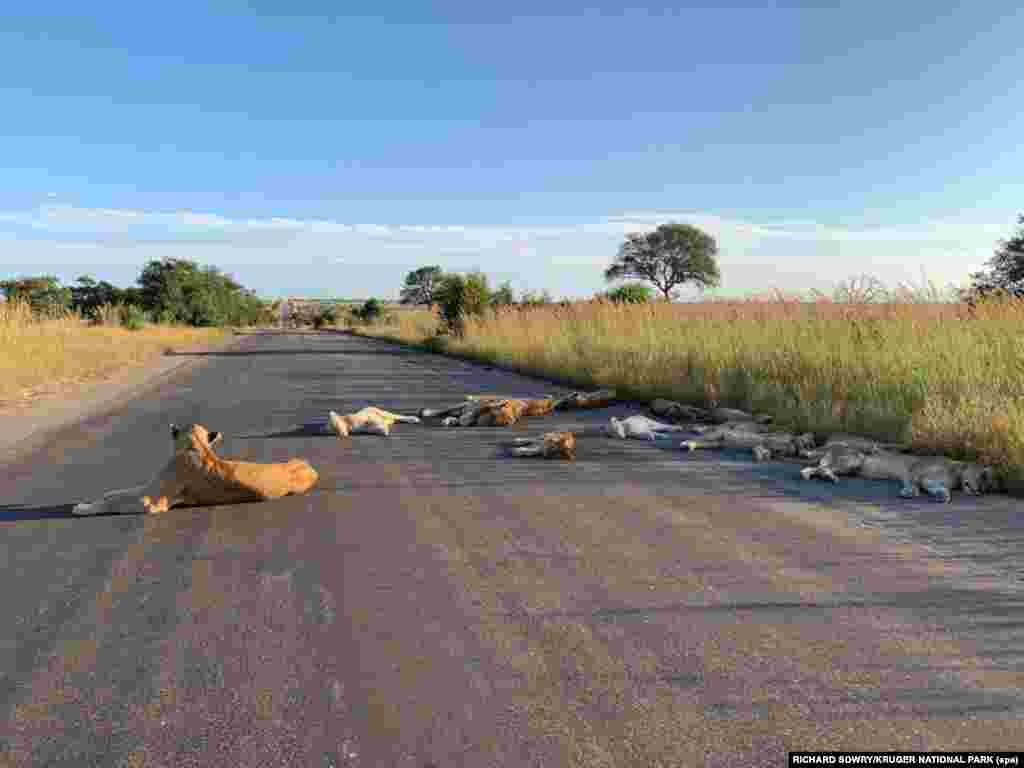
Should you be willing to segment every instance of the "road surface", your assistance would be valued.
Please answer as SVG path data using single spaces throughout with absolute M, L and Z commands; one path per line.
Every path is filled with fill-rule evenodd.
M 0 766 L 435 766 L 778 766 L 797 749 L 1024 749 L 1024 607 L 1021 502 L 1007 497 L 956 498 L 950 506 L 899 499 L 894 486 L 851 479 L 837 487 L 799 480 L 794 464 L 755 465 L 739 452 L 680 452 L 675 443 L 581 439 L 577 463 L 504 458 L 497 447 L 505 439 L 637 411 L 628 405 L 582 414 L 559 414 L 507 429 L 397 425 L 391 437 L 357 436 L 344 442 L 322 432 L 328 410 L 347 412 L 368 404 L 406 413 L 459 400 L 468 392 L 532 395 L 565 390 L 517 375 L 340 334 L 264 333 L 171 376 L 133 400 L 54 433 L 41 448 L 0 467 L 0 605 L 6 624 L 0 640 Z M 167 424 L 194 421 L 226 434 L 221 455 L 263 462 L 304 456 L 320 471 L 321 483 L 311 495 L 259 504 L 174 510 L 161 516 L 70 518 L 72 504 L 148 480 L 172 453 Z

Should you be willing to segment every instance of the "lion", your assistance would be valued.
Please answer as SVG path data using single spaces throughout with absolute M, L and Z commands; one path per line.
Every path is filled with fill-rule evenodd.
M 329 427 L 340 439 L 355 434 L 373 434 L 389 436 L 392 427 L 396 422 L 409 423 L 420 423 L 420 418 L 413 416 L 405 416 L 392 413 L 370 406 L 351 414 L 341 415 L 333 411 L 329 411 L 328 420 Z
M 555 410 L 567 410 L 598 409 L 607 407 L 615 403 L 617 396 L 616 391 L 611 389 L 602 389 L 591 392 L 573 392 L 558 399 L 555 405 Z
M 72 511 L 77 515 L 162 513 L 177 505 L 202 506 L 253 502 L 306 493 L 317 484 L 320 475 L 307 461 L 297 458 L 284 463 L 262 463 L 228 460 L 218 457 L 211 447 L 223 438 L 220 432 L 211 432 L 198 423 L 180 429 L 171 424 L 171 433 L 175 451 L 171 460 L 149 484 L 128 489 L 109 492 L 96 502 L 76 504 Z
M 815 447 L 814 435 L 809 433 L 795 435 L 790 433 L 769 431 L 755 421 L 742 421 L 705 428 L 694 428 L 693 431 L 699 434 L 701 438 L 682 441 L 680 447 L 691 452 L 698 449 L 749 448 L 756 462 L 766 461 L 776 457 L 783 458 L 800 457 Z
M 440 409 L 421 409 L 420 416 L 425 418 L 440 417 L 444 426 L 511 426 L 526 417 L 548 415 L 554 410 L 555 400 L 549 397 L 536 399 L 502 398 L 494 396 L 470 396 L 467 401 L 458 405 Z
M 563 459 L 573 461 L 576 457 L 576 435 L 572 432 L 548 432 L 537 438 L 518 438 L 506 445 L 506 449 L 511 455 L 519 457 L 539 457 L 547 459 Z
M 711 421 L 710 410 L 659 398 L 652 401 L 648 406 L 654 415 L 677 423 L 686 422 L 692 422 Z
M 953 460 L 943 457 L 921 457 L 908 454 L 901 454 L 882 449 L 864 450 L 849 444 L 836 442 L 829 447 L 816 465 L 803 468 L 799 474 L 806 480 L 818 477 L 837 483 L 840 476 L 858 476 L 869 479 L 897 480 L 901 482 L 900 497 L 914 498 L 923 491 L 937 502 L 950 503 L 951 491 L 959 489 L 970 495 L 978 495 L 998 490 L 998 483 L 994 468 L 988 465 Z
M 580 436 L 589 435 L 602 435 L 622 439 L 633 439 L 654 441 L 659 437 L 668 437 L 672 433 L 686 431 L 685 427 L 662 423 L 640 414 L 621 419 L 612 416 L 606 425 L 587 427 L 577 431 Z

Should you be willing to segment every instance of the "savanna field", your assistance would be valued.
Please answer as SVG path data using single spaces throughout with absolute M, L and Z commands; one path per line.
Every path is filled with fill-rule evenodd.
M 605 301 L 489 310 L 482 316 L 467 318 L 462 337 L 447 335 L 431 341 L 440 325 L 437 315 L 425 310 L 393 312 L 390 323 L 358 328 L 357 332 L 409 343 L 429 343 L 450 353 L 563 380 L 580 387 L 612 386 L 626 397 L 641 399 L 666 398 L 699 405 L 712 402 L 772 414 L 780 425 L 803 431 L 860 433 L 888 441 L 904 441 L 921 450 L 996 464 L 1014 484 L 1024 478 L 1024 300 L 990 300 L 971 311 L 965 304 L 915 300 L 865 304 L 811 302 L 777 297 L 773 300 L 719 301 L 684 303 L 617 304 Z
M 99 323 L 89 324 L 76 312 L 63 312 L 54 317 L 42 319 L 34 316 L 26 303 L 2 302 L 0 309 L 0 408 L 27 402 L 44 393 L 51 394 L 114 375 L 127 367 L 141 366 L 159 359 L 166 350 L 223 343 L 231 336 L 220 329 L 144 323 L 137 331 L 123 327 L 119 307 L 109 307 L 102 309 Z

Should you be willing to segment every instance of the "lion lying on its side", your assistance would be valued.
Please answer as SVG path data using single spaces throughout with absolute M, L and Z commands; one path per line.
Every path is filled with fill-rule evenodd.
M 554 410 L 555 401 L 551 398 L 535 399 L 500 398 L 492 396 L 469 396 L 474 398 L 458 405 L 441 409 L 421 409 L 420 416 L 425 418 L 440 417 L 444 426 L 509 426 L 526 417 L 547 415 Z
M 375 434 L 388 436 L 394 423 L 398 422 L 409 423 L 419 423 L 420 419 L 414 416 L 404 416 L 388 412 L 373 406 L 369 406 L 351 414 L 341 415 L 333 411 L 329 412 L 328 422 L 330 429 L 340 437 L 347 437 L 353 434 Z
M 817 465 L 803 468 L 800 474 L 805 479 L 819 477 L 837 483 L 839 476 L 858 476 L 870 479 L 899 480 L 902 485 L 899 495 L 905 498 L 917 497 L 922 490 L 938 502 L 947 503 L 951 501 L 951 491 L 961 489 L 971 496 L 999 490 L 994 468 L 987 465 L 952 460 L 944 457 L 925 457 L 895 453 L 883 449 L 865 450 L 861 447 L 837 442 L 827 446 Z
M 747 422 L 729 423 L 720 426 L 704 429 L 694 428 L 701 437 L 681 442 L 680 447 L 692 451 L 698 449 L 749 448 L 755 461 L 760 462 L 769 460 L 774 457 L 794 458 L 802 456 L 815 448 L 814 436 L 809 433 L 798 435 L 782 432 L 771 432 L 755 422 Z
M 173 458 L 149 484 L 129 489 L 109 492 L 96 502 L 76 504 L 72 512 L 77 515 L 140 513 L 161 513 L 177 505 L 217 505 L 261 501 L 309 491 L 318 481 L 319 475 L 307 461 L 296 458 L 284 463 L 260 463 L 228 460 L 218 457 L 211 447 L 223 438 L 220 432 L 209 432 L 203 425 L 195 424 L 180 430 L 171 424 L 171 432 L 175 450 Z
M 454 406 L 438 409 L 421 409 L 419 415 L 424 418 L 440 418 L 444 426 L 510 426 L 527 417 L 548 415 L 556 410 L 604 408 L 614 402 L 616 394 L 613 390 L 600 390 L 590 393 L 575 392 L 557 399 L 546 395 L 539 398 L 520 398 L 489 395 L 468 395 L 465 402 Z
M 573 432 L 548 432 L 537 438 L 517 438 L 507 445 L 506 449 L 511 455 L 521 457 L 539 457 L 547 459 L 557 459 L 576 460 L 576 437 Z

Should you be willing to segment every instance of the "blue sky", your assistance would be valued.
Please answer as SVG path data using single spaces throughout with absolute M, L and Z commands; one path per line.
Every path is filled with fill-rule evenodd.
M 452 270 L 478 268 L 521 289 L 548 289 L 556 296 L 585 296 L 605 287 L 601 276 L 626 234 L 669 221 L 692 222 L 717 237 L 724 295 L 774 288 L 806 290 L 864 272 L 895 282 L 962 283 L 1015 228 L 1016 214 L 1024 209 L 1024 51 L 1019 44 L 1024 12 L 1017 2 L 859 2 L 826 9 L 823 3 L 734 3 L 636 7 L 518 2 L 498 9 L 477 3 L 394 4 L 373 15 L 345 15 L 329 2 L 61 3 L 41 1 L 0 11 L 0 276 L 49 272 L 70 281 L 84 272 L 127 286 L 148 259 L 177 256 L 219 266 L 262 295 L 395 296 L 406 271 L 430 263 Z

